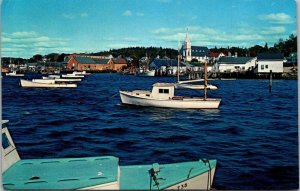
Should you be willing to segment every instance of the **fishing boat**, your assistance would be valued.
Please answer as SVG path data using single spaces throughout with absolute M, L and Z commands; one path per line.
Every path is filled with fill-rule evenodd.
M 140 106 L 149 106 L 156 107 L 173 108 L 196 109 L 215 109 L 219 108 L 220 103 L 222 99 L 214 98 L 207 98 L 207 77 L 206 62 L 205 67 L 204 90 L 204 97 L 199 97 L 177 96 L 175 95 L 175 91 L 176 83 L 157 83 L 153 84 L 152 91 L 145 90 L 123 91 L 119 90 L 121 100 L 123 104 L 135 105 Z
M 73 88 L 77 87 L 77 84 L 69 83 L 55 83 L 55 80 L 53 79 L 41 79 L 27 80 L 21 79 L 20 82 L 21 87 L 30 88 Z
M 118 157 L 111 156 L 84 157 L 78 158 L 62 158 L 40 159 L 21 159 L 16 148 L 12 138 L 8 130 L 8 121 L 3 119 L 2 124 L 2 183 L 5 190 L 53 190 L 55 189 L 70 190 L 144 190 L 187 189 L 210 190 L 212 187 L 217 161 L 204 159 L 196 161 L 184 162 L 168 164 L 160 164 L 156 163 L 148 165 L 132 165 L 120 166 Z
M 9 73 L 6 73 L 6 76 L 10 76 L 14 77 L 15 76 L 16 77 L 20 77 L 25 75 L 23 74 L 19 74 L 15 71 L 13 71 Z

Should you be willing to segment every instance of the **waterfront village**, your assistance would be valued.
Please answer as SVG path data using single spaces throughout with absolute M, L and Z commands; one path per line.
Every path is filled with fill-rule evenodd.
M 252 47 L 253 51 L 239 56 L 238 49 L 233 48 L 229 49 L 210 49 L 204 46 L 193 46 L 188 33 L 186 36 L 179 51 L 171 49 L 154 48 L 142 49 L 145 51 L 137 56 L 135 50 L 139 50 L 142 48 L 124 48 L 119 50 L 125 50 L 124 55 L 112 52 L 102 52 L 102 54 L 72 53 L 74 54 L 58 54 L 54 53 L 44 56 L 38 54 L 29 59 L 11 58 L 2 58 L 2 72 L 5 73 L 13 71 L 19 73 L 33 72 L 47 74 L 68 73 L 74 71 L 87 71 L 91 73 L 108 72 L 117 72 L 123 74 L 134 74 L 145 69 L 155 71 L 155 76 L 173 76 L 177 75 L 178 67 L 180 75 L 186 76 L 190 79 L 194 79 L 203 76 L 203 63 L 208 61 L 208 78 L 267 78 L 271 71 L 274 78 L 285 79 L 297 79 L 297 50 L 287 52 L 282 50 L 279 52 L 271 48 L 259 46 Z M 291 35 L 290 39 L 285 42 L 281 40 L 277 45 L 283 49 L 285 44 L 292 44 L 288 41 L 296 42 L 297 37 Z M 151 53 L 146 52 L 150 49 L 151 50 L 156 50 Z M 129 49 L 135 53 L 129 54 Z M 178 58 L 180 58 L 180 64 L 178 64 Z M 266 52 L 266 49 L 271 51 Z M 155 56 L 155 51 L 158 52 Z

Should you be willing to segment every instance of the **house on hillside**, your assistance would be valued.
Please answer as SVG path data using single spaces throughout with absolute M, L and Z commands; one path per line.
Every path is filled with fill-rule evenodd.
M 194 60 L 200 62 L 204 62 L 208 59 L 208 55 L 210 51 L 209 50 L 207 47 L 201 46 L 192 46 L 191 43 L 190 39 L 188 34 L 186 34 L 185 40 L 182 45 L 180 52 L 184 61 L 190 61 Z
M 255 67 L 256 62 L 256 58 L 254 57 L 220 57 L 218 61 L 213 65 L 213 69 L 212 70 L 217 73 L 224 73 L 241 72 L 245 72 L 251 70 Z
M 284 55 L 280 53 L 276 53 L 278 54 L 258 54 L 257 56 L 257 60 L 254 72 L 257 74 L 261 74 L 268 73 L 272 70 L 272 73 L 283 73 L 283 67 Z
M 210 52 L 208 55 L 209 59 L 211 62 L 215 62 L 219 60 L 221 57 L 228 56 L 228 53 L 218 52 Z

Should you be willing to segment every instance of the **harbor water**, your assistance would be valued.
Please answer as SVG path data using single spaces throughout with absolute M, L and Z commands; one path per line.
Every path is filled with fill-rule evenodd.
M 120 90 L 151 89 L 151 85 L 156 82 L 175 82 L 175 77 L 143 77 L 114 74 L 91 74 L 79 83 L 77 88 L 56 89 L 20 88 L 19 83 L 19 78 L 3 76 L 2 81 L 2 118 L 10 121 L 9 129 L 22 159 L 36 158 L 85 157 L 112 155 L 120 158 L 120 165 L 137 164 L 168 163 L 204 159 L 217 159 L 218 163 L 213 188 L 230 190 L 239 189 L 247 190 L 270 189 L 298 189 L 299 184 L 298 145 L 298 85 L 297 80 L 272 80 L 272 92 L 269 92 L 269 80 L 216 80 L 208 82 L 220 88 L 215 91 L 209 91 L 208 97 L 221 98 L 222 102 L 218 110 L 170 109 L 146 107 L 122 106 L 118 92 Z M 203 96 L 203 92 L 191 90 L 177 90 L 181 95 Z M 33 78 L 33 75 L 25 75 L 25 78 Z

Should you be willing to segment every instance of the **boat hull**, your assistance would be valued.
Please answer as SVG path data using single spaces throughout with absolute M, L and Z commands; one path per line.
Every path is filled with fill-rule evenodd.
M 141 97 L 135 95 L 134 96 L 132 92 L 123 91 L 119 91 L 120 93 L 120 97 L 123 104 L 125 104 L 141 106 L 160 107 L 165 108 L 173 108 L 194 109 L 216 109 L 220 106 L 221 99 L 219 99 L 207 98 L 205 101 L 204 98 L 195 98 L 179 97 L 175 97 L 172 99 L 153 99 L 149 97 L 145 96 Z
M 146 71 L 138 73 L 136 74 L 139 76 L 152 77 L 156 76 L 155 75 L 155 70 L 150 70 L 152 71 Z
M 34 82 L 27 80 L 21 79 L 20 82 L 21 87 L 30 88 L 73 88 L 77 87 L 77 84 L 58 84 L 54 83 L 56 84 L 42 83 Z

